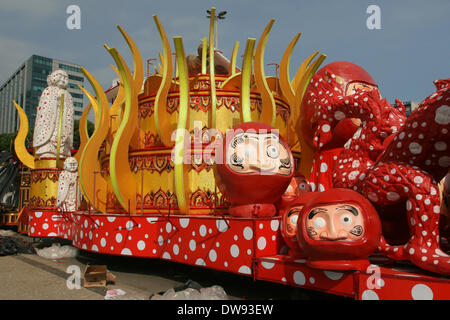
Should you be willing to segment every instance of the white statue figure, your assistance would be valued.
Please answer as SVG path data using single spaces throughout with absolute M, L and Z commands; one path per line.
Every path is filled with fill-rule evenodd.
M 66 72 L 61 70 L 57 70 L 50 74 L 47 78 L 48 87 L 42 93 L 37 110 L 33 139 L 33 146 L 35 149 L 35 154 L 39 159 L 44 158 L 56 158 L 57 152 L 58 135 L 60 119 L 60 115 L 61 95 L 64 94 L 64 103 L 62 113 L 60 137 L 60 157 L 65 158 L 70 157 L 73 144 L 73 117 L 74 111 L 72 95 L 67 91 L 68 81 L 68 76 Z
M 66 211 L 73 212 L 77 210 L 79 205 L 81 201 L 81 196 L 79 188 L 77 179 L 78 175 L 78 164 L 76 158 L 70 157 L 65 160 L 64 165 L 64 169 L 61 173 L 59 177 L 58 186 L 57 199 L 56 206 L 59 211 Z

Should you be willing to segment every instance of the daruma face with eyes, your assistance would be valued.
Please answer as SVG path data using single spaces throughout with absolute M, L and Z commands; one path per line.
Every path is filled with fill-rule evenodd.
M 300 248 L 307 255 L 310 266 L 319 268 L 326 267 L 325 260 L 328 264 L 328 268 L 341 270 L 350 269 L 359 269 L 368 264 L 367 258 L 377 249 L 381 235 L 381 224 L 377 213 L 371 203 L 360 194 L 352 190 L 346 189 L 330 189 L 323 192 L 319 192 L 306 203 L 301 212 L 301 217 L 298 221 L 298 227 L 297 237 Z
M 302 210 L 305 204 L 310 199 L 317 194 L 314 192 L 307 192 L 299 195 L 295 200 L 291 201 L 287 207 L 281 211 L 282 220 L 281 225 L 281 233 L 284 240 L 286 244 L 290 249 L 289 255 L 297 257 L 303 257 L 303 255 L 298 244 L 297 237 L 297 230 L 298 220 L 300 219 Z
M 330 205 L 314 208 L 308 215 L 306 224 L 308 235 L 312 240 L 328 240 L 332 241 L 339 240 L 346 240 L 350 241 L 354 240 L 358 240 L 363 236 L 364 232 L 363 226 L 364 222 L 359 206 L 352 204 L 341 204 L 337 205 Z
M 278 131 L 263 123 L 255 122 L 246 122 L 235 127 L 233 131 L 227 132 L 223 145 L 222 159 L 218 159 L 216 167 L 216 181 L 219 188 L 229 202 L 234 206 L 259 204 L 272 206 L 271 215 L 275 214 L 273 204 L 279 200 L 287 188 L 294 174 L 294 163 L 292 154 L 289 148 L 282 138 L 278 136 Z M 247 216 L 246 213 L 240 216 Z
M 293 164 L 291 160 L 291 155 L 285 146 L 281 143 L 277 134 L 271 132 L 265 133 L 242 132 L 235 135 L 229 143 L 227 150 L 227 155 L 228 165 L 231 170 L 237 173 L 281 174 L 280 175 L 290 176 L 293 170 Z

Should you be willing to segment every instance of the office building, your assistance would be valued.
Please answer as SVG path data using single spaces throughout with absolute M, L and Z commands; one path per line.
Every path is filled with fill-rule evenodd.
M 83 92 L 78 88 L 78 84 L 84 85 L 84 76 L 81 72 L 79 65 L 59 60 L 36 55 L 32 55 L 29 59 L 22 64 L 8 79 L 5 83 L 0 86 L 0 133 L 11 133 L 17 131 L 19 126 L 18 114 L 13 104 L 13 100 L 17 102 L 25 111 L 27 115 L 30 129 L 34 128 L 36 113 L 36 108 L 43 90 L 47 87 L 47 76 L 56 70 L 60 69 L 66 71 L 69 77 L 68 90 L 73 97 L 74 109 L 74 119 L 79 120 L 83 110 Z

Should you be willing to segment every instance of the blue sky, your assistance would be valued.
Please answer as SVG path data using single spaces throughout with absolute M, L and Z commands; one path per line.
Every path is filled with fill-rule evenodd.
M 117 0 L 0 0 L 0 82 L 6 80 L 32 53 L 68 61 L 82 65 L 96 77 L 105 89 L 109 87 L 115 74 L 109 65 L 114 62 L 103 47 L 104 43 L 117 48 L 131 64 L 127 47 L 115 25 L 120 24 L 131 36 L 138 46 L 144 59 L 156 57 L 161 49 L 160 41 L 152 16 L 158 14 L 169 38 L 182 35 L 186 52 L 194 53 L 202 37 L 208 36 L 209 21 L 206 17 L 206 10 L 215 7 L 219 11 L 228 10 L 226 19 L 219 21 L 219 48 L 229 57 L 236 41 L 240 42 L 239 55 L 243 54 L 247 38 L 258 38 L 271 18 L 276 20 L 269 36 L 265 56 L 265 63 L 279 63 L 286 47 L 297 32 L 303 32 L 291 58 L 291 75 L 309 54 L 317 50 L 328 55 L 324 63 L 344 60 L 351 61 L 364 67 L 378 83 L 383 96 L 391 102 L 395 99 L 421 101 L 434 91 L 433 80 L 450 77 L 450 0 L 393 0 L 389 1 L 343 0 L 318 0 L 314 1 L 298 0 L 262 0 L 254 1 L 234 0 L 220 1 L 198 0 L 123 1 Z M 81 30 L 68 30 L 66 26 L 66 8 L 73 4 L 81 8 Z M 369 5 L 378 5 L 381 10 L 381 30 L 369 30 L 366 26 L 367 15 L 366 10 Z M 274 67 L 266 66 L 266 75 L 274 75 Z

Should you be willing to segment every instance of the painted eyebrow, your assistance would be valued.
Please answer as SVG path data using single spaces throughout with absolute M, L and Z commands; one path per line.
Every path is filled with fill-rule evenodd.
M 309 212 L 308 219 L 312 219 L 315 215 L 321 212 L 328 212 L 328 210 L 324 208 L 315 208 L 317 209 L 313 209 L 310 213 Z
M 288 213 L 288 216 L 290 216 L 295 213 L 300 213 L 303 207 L 297 207 L 290 209 Z
M 341 206 L 335 209 L 338 210 L 346 210 L 350 212 L 355 216 L 358 216 L 358 211 L 355 207 L 348 205 L 345 205 Z
M 237 145 L 241 143 L 244 143 L 244 139 L 241 137 L 237 137 L 232 141 L 231 146 L 234 148 L 236 148 Z
M 259 141 L 259 137 L 258 136 L 254 137 L 256 136 L 247 136 L 243 138 L 252 139 L 258 141 Z
M 270 139 L 277 140 L 278 142 L 279 138 L 278 136 L 273 134 L 268 134 L 270 135 L 266 135 L 266 138 L 265 136 L 264 140 L 268 140 Z

